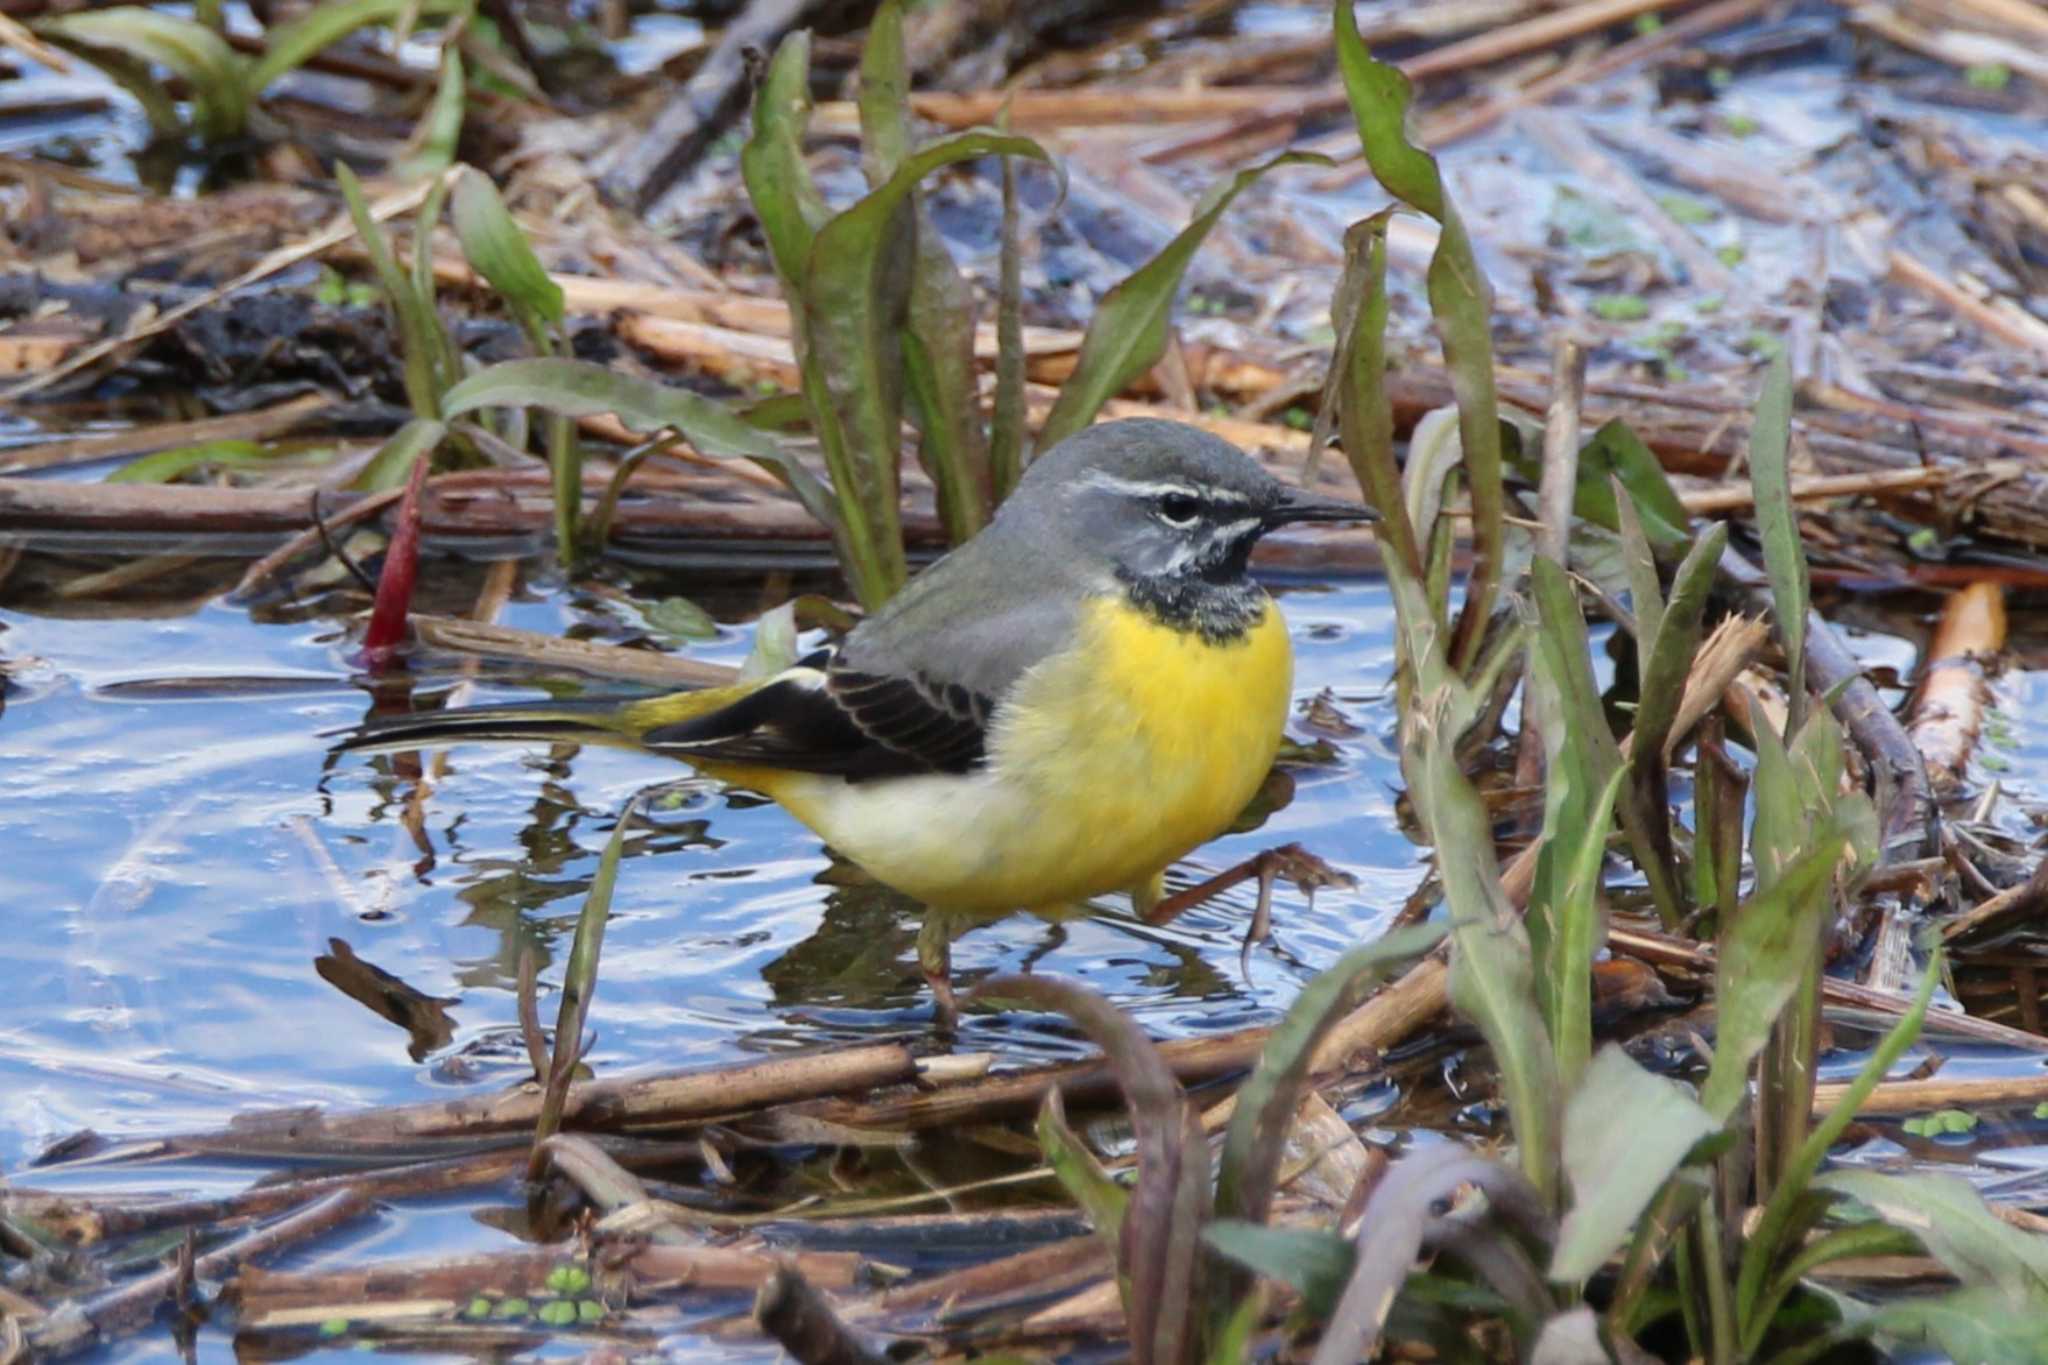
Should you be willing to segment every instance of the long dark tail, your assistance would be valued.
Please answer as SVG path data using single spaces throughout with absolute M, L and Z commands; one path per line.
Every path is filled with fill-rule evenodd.
M 571 740 L 632 746 L 651 729 L 701 715 L 729 703 L 740 689 L 717 688 L 645 698 L 597 698 L 499 704 L 417 714 L 373 717 L 351 731 L 340 732 L 337 748 L 350 750 L 407 748 L 451 743 Z

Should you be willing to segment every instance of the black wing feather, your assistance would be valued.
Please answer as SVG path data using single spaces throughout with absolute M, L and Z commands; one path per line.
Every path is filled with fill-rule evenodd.
M 853 781 L 940 772 L 965 773 L 983 764 L 992 701 L 962 686 L 929 678 L 875 674 L 841 667 L 820 654 L 802 662 L 824 673 L 823 686 L 803 677 L 773 681 L 717 711 L 650 732 L 643 741 L 653 748 L 679 751 L 690 757 L 841 776 Z

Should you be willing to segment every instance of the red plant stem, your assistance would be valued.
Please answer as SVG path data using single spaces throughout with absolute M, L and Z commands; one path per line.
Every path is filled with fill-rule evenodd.
M 401 502 L 396 525 L 379 576 L 370 622 L 365 634 L 364 655 L 366 665 L 373 674 L 387 672 L 407 634 L 407 619 L 417 577 L 421 523 L 420 494 L 430 462 L 424 455 L 415 461 Z

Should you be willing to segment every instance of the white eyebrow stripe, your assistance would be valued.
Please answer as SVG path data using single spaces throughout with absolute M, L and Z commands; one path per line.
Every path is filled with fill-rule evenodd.
M 1090 471 L 1085 480 L 1090 485 L 1138 497 L 1160 497 L 1177 494 L 1206 502 L 1216 502 L 1248 506 L 1252 499 L 1236 490 L 1215 486 L 1197 486 L 1180 482 L 1126 480 L 1097 470 Z

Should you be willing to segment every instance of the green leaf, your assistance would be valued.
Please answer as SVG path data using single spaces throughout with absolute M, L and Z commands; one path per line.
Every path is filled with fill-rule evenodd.
M 1256 1068 L 1239 1091 L 1218 1168 L 1215 1205 L 1219 1216 L 1263 1223 L 1270 1205 L 1290 1125 L 1318 1046 L 1337 1021 L 1361 1004 L 1391 969 L 1428 951 L 1444 936 L 1440 926 L 1402 928 L 1350 951 L 1306 985 L 1266 1043 Z
M 1907 1343 L 1934 1347 L 1951 1360 L 1976 1365 L 2040 1365 L 2048 1360 L 2048 1304 L 2037 1298 L 2021 1308 L 1990 1289 L 1970 1288 L 1933 1297 L 1896 1299 L 1882 1304 L 1859 1325 L 1863 1333 Z
M 1002 158 L 1002 195 L 996 315 L 997 354 L 989 433 L 989 464 L 992 499 L 999 504 L 1015 486 L 1027 457 L 1025 388 L 1026 366 L 1022 336 L 1022 298 L 1017 166 L 1011 157 Z M 998 117 L 998 129 L 1008 131 L 1008 108 Z
M 409 402 L 418 418 L 434 420 L 442 419 L 441 396 L 445 377 L 452 375 L 451 349 L 430 297 L 423 297 L 411 279 L 398 266 L 382 228 L 371 217 L 358 180 L 346 163 L 337 161 L 333 171 L 386 300 L 397 321 L 403 355 L 405 383 Z
M 1826 894 L 1835 868 L 1841 860 L 1843 831 L 1832 819 L 1814 828 L 1806 849 L 1773 884 L 1740 906 L 1732 925 L 1723 927 L 1716 963 L 1716 1033 L 1713 1060 L 1701 1094 L 1702 1106 L 1719 1121 L 1725 1122 L 1740 1104 L 1747 1086 L 1749 1065 L 1770 1037 L 1771 1028 L 1804 976 L 1817 918 L 1825 912 Z
M 1684 1086 L 1649 1073 L 1633 1061 L 1618 1044 L 1603 1046 L 1566 1104 L 1563 1122 L 1563 1161 L 1575 1198 L 1563 1222 L 1549 1272 L 1551 1279 L 1567 1283 L 1588 1279 L 1630 1238 L 1644 1210 L 1694 1146 L 1720 1127 Z
M 877 188 L 890 179 L 908 154 L 910 143 L 908 108 L 910 85 L 900 0 L 886 0 L 877 7 L 867 29 L 859 75 L 858 111 L 861 129 L 863 170 L 871 188 Z
M 684 597 L 670 596 L 648 604 L 642 608 L 640 616 L 649 629 L 676 641 L 708 640 L 718 637 L 717 623 L 702 607 Z
M 1260 1275 L 1288 1286 L 1303 1296 L 1302 1310 L 1318 1321 L 1331 1313 L 1352 1271 L 1355 1255 L 1353 1245 L 1335 1232 L 1293 1227 L 1276 1227 L 1229 1217 L 1219 1217 L 1203 1230 L 1203 1238 L 1215 1251 Z
M 1419 582 L 1424 571 L 1414 529 L 1406 513 L 1400 467 L 1394 455 L 1392 411 L 1385 385 L 1385 333 L 1388 314 L 1386 236 L 1391 207 L 1360 221 L 1347 230 L 1345 268 L 1331 305 L 1332 325 L 1339 342 L 1311 443 L 1312 460 L 1327 436 L 1328 414 L 1334 406 L 1342 434 L 1345 454 L 1369 502 L 1381 515 L 1378 536 L 1388 548 L 1388 573 Z
M 1749 458 L 1758 529 L 1781 639 L 1786 651 L 1789 679 L 1790 729 L 1798 729 L 1805 715 L 1804 648 L 1809 598 L 1807 568 L 1790 491 L 1789 456 L 1792 391 L 1789 363 L 1782 355 L 1769 365 L 1753 421 Z
M 914 196 L 915 240 L 906 332 L 900 343 L 911 411 L 920 432 L 919 460 L 934 482 L 938 511 L 952 543 L 962 543 L 985 523 L 989 506 L 989 452 L 980 419 L 978 376 L 974 354 L 976 315 L 974 294 L 955 266 L 918 191 Z M 908 77 L 900 3 L 888 0 L 870 22 L 861 69 L 859 107 L 863 137 L 863 166 L 870 184 L 879 188 L 895 174 L 908 153 Z
M 466 260 L 506 301 L 538 350 L 545 327 L 562 321 L 565 315 L 564 291 L 542 265 L 526 236 L 510 214 L 491 178 L 471 166 L 458 172 L 451 202 L 451 218 Z
M 438 421 L 414 418 L 388 439 L 355 479 L 353 487 L 361 491 L 379 491 L 403 486 L 417 460 L 430 457 L 448 433 L 444 424 Z
M 1058 1088 L 1048 1089 L 1035 1128 L 1041 1154 L 1114 1255 L 1118 1247 L 1124 1215 L 1129 1199 L 1128 1192 L 1118 1184 L 1068 1123 Z
M 464 68 L 458 51 L 451 44 L 442 53 L 436 93 L 414 135 L 412 152 L 393 171 L 399 179 L 418 179 L 441 174 L 454 162 L 466 107 Z
M 1617 480 L 1610 480 L 1610 486 L 1617 491 L 1614 506 L 1619 518 L 1620 536 L 1635 623 L 1635 639 L 1639 678 L 1647 676 L 1650 654 L 1663 618 L 1664 602 L 1656 558 L 1635 508 Z
M 1130 1282 L 1126 1305 L 1132 1339 L 1142 1360 L 1179 1361 L 1204 1302 L 1197 1290 L 1201 1227 L 1207 1216 L 1208 1160 L 1199 1121 L 1156 1047 L 1135 1022 L 1100 995 L 1074 983 L 1039 975 L 999 975 L 985 980 L 969 994 L 968 1001 L 1017 1000 L 1062 1012 L 1100 1046 L 1123 1093 L 1135 1138 L 1138 1179 L 1125 1210 L 1119 1266 Z
M 1420 751 L 1408 766 L 1411 787 L 1435 848 L 1450 919 L 1453 948 L 1449 993 L 1453 1006 L 1476 1026 L 1487 1042 L 1499 1069 L 1523 1172 L 1547 1201 L 1556 1185 L 1558 1088 L 1555 1058 L 1536 1000 L 1527 930 L 1502 889 L 1489 821 L 1479 795 L 1457 765 L 1454 742 L 1439 699 L 1415 744 Z
M 810 34 L 798 29 L 782 40 L 757 91 L 753 109 L 753 133 L 741 151 L 742 178 L 761 225 L 786 296 L 793 301 L 800 295 L 815 231 L 831 215 L 805 164 L 801 145 L 810 118 L 809 77 Z M 800 360 L 804 349 L 799 334 L 797 347 Z
M 309 61 L 312 57 L 362 27 L 393 23 L 410 14 L 449 15 L 466 6 L 449 0 L 325 0 L 305 8 L 293 19 L 266 30 L 264 53 L 256 59 L 249 76 L 249 89 L 259 93 L 283 75 Z
M 1613 485 L 1617 481 L 1628 495 L 1645 536 L 1658 551 L 1674 553 L 1690 541 L 1690 519 L 1656 456 L 1622 419 L 1614 418 L 1601 426 L 1581 449 L 1574 504 L 1575 514 L 1610 530 L 1621 529 Z
M 1726 524 L 1714 523 L 1700 536 L 1674 575 L 1670 600 L 1648 637 L 1632 746 L 1639 772 L 1653 759 L 1661 766 L 1661 754 L 1675 722 L 1688 675 L 1703 632 L 1704 615 L 1728 536 Z
M 1332 164 L 1327 157 L 1309 153 L 1288 153 L 1241 172 L 1211 189 L 1196 208 L 1192 222 L 1154 256 L 1101 298 L 1085 333 L 1073 373 L 1067 378 L 1041 430 L 1040 446 L 1047 449 L 1090 425 L 1104 404 L 1154 365 L 1165 351 L 1170 310 L 1186 270 L 1204 240 L 1236 197 L 1270 169 L 1289 164 Z
M 105 481 L 111 483 L 168 483 L 195 469 L 208 466 L 238 468 L 263 465 L 279 457 L 283 452 L 245 439 L 205 442 L 159 451 L 140 457 L 108 475 Z
M 554 1049 L 540 1113 L 535 1122 L 535 1150 L 559 1129 L 572 1077 L 582 1049 L 582 1031 L 596 987 L 599 961 L 627 831 L 636 816 L 639 797 L 628 800 L 602 853 L 579 915 L 564 975 L 554 1038 Z
M 1805 1138 L 1780 1175 L 1751 1235 L 1744 1242 L 1738 1275 L 1736 1297 L 1737 1321 L 1743 1325 L 1745 1347 L 1753 1354 L 1776 1311 L 1776 1301 L 1759 1302 L 1767 1278 L 1797 1233 L 1796 1218 L 1808 1205 L 1808 1190 L 1823 1161 L 1866 1101 L 1919 1035 L 1936 985 L 1945 974 L 1939 952 L 1925 970 L 1911 1005 L 1876 1047 L 1841 1098 Z
M 136 5 L 62 15 L 38 22 L 33 28 L 41 35 L 82 49 L 81 54 L 98 64 L 97 54 L 111 51 L 128 60 L 106 69 L 118 78 L 133 79 L 137 62 L 167 69 L 185 83 L 193 104 L 196 130 L 208 142 L 238 136 L 245 128 L 251 97 L 246 64 L 221 36 L 203 25 Z
M 1502 452 L 1491 340 L 1491 292 L 1458 212 L 1445 193 L 1436 159 L 1408 142 L 1405 125 L 1414 91 L 1406 76 L 1396 67 L 1373 60 L 1360 37 L 1350 0 L 1337 0 L 1333 7 L 1339 70 L 1367 160 L 1376 178 L 1391 195 L 1439 222 L 1441 231 L 1426 274 L 1427 294 L 1460 415 L 1461 440 L 1472 507 L 1473 562 L 1451 654 L 1453 664 L 1463 672 L 1476 660 L 1497 593 L 1503 546 Z
M 748 657 L 742 662 L 737 681 L 743 683 L 772 678 L 794 665 L 797 659 L 797 630 L 794 601 L 784 603 L 763 614 L 756 622 L 754 638 Z
M 1867 1170 L 1841 1169 L 1822 1174 L 1811 1183 L 1814 1190 L 1846 1196 L 1873 1210 L 1884 1222 L 1917 1236 L 1928 1253 L 1967 1287 L 1992 1291 L 2004 1301 L 2004 1312 L 2021 1312 L 2039 1322 L 2048 1321 L 2048 1238 L 2017 1229 L 1992 1214 L 1975 1188 L 1963 1178 L 1941 1174 L 1891 1175 Z
M 917 214 L 909 199 L 923 178 L 946 165 L 983 156 L 1005 154 L 1045 158 L 1045 152 L 1032 140 L 972 129 L 935 142 L 908 156 L 886 182 L 819 228 L 810 248 L 801 294 L 814 404 L 831 476 L 839 494 L 848 545 L 854 551 L 856 586 L 864 604 L 872 610 L 899 587 L 906 573 L 901 540 L 898 471 L 904 376 L 902 335 L 907 326 L 915 270 Z
M 748 458 L 781 478 L 807 510 L 837 532 L 837 514 L 831 494 L 772 435 L 746 423 L 719 404 L 685 390 L 618 373 L 589 362 L 560 358 L 538 358 L 503 362 L 472 374 L 447 392 L 444 404 L 449 417 L 486 407 L 536 406 L 574 418 L 612 412 L 629 425 L 651 430 L 670 426 L 682 433 L 699 453 L 714 458 Z

